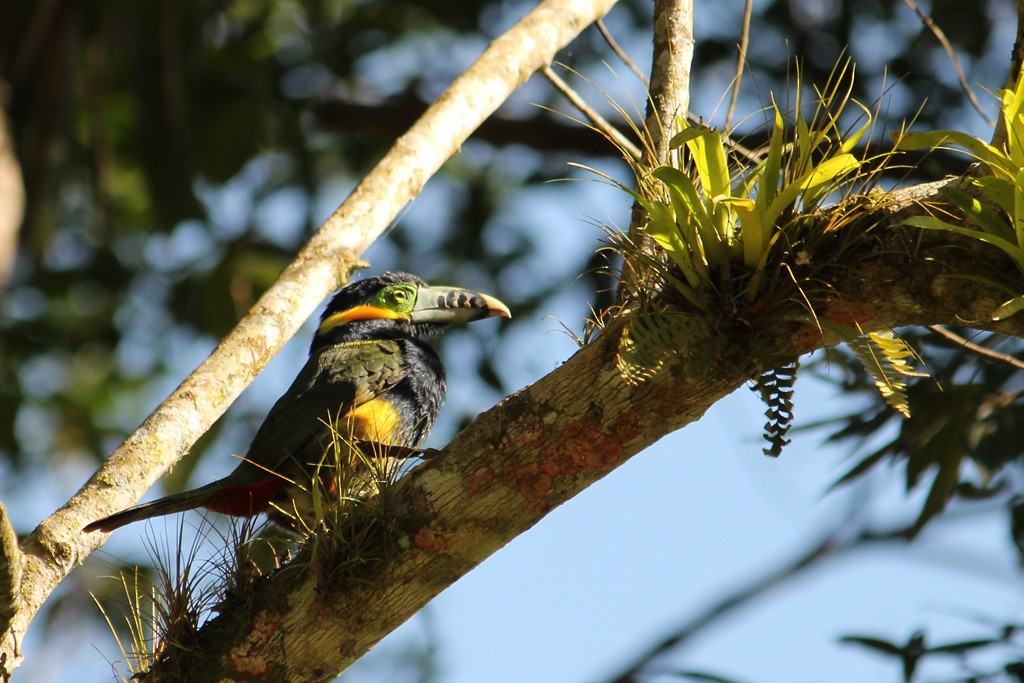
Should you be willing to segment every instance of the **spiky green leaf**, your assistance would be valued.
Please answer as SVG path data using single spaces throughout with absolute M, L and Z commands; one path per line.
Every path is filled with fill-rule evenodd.
M 847 340 L 848 344 L 871 377 L 886 403 L 906 418 L 910 418 L 910 410 L 906 392 L 906 383 L 904 378 L 913 376 L 920 377 L 928 374 L 916 371 L 906 359 L 914 357 L 914 352 L 906 343 L 891 332 L 873 332 Z
M 896 137 L 896 148 L 901 151 L 915 151 L 923 149 L 934 149 L 947 148 L 952 145 L 964 148 L 976 159 L 988 165 L 994 172 L 999 171 L 1006 177 L 1012 178 L 1012 174 L 1006 176 L 1007 160 L 1005 155 L 998 149 L 973 136 L 959 131 L 942 130 L 920 132 L 904 133 Z
M 1007 319 L 1024 309 L 1024 295 L 1019 295 L 1003 303 L 992 313 L 992 321 L 999 321 Z
M 968 228 L 950 223 L 931 216 L 914 216 L 905 220 L 903 224 L 925 229 L 938 230 L 944 230 L 983 241 L 1004 251 L 1020 268 L 1024 271 L 1024 251 L 1008 240 L 989 234 L 977 229 Z
M 726 257 L 720 234 L 708 206 L 701 197 L 691 179 L 680 170 L 667 166 L 663 166 L 654 170 L 653 175 L 664 184 L 669 191 L 673 204 L 676 208 L 677 220 L 681 223 L 692 220 L 699 240 L 699 246 L 691 242 L 691 246 L 702 250 L 709 268 L 714 268 L 722 264 Z
M 772 108 L 774 112 L 774 120 L 768 154 L 764 161 L 760 174 L 761 178 L 758 186 L 757 205 L 762 213 L 766 212 L 778 194 L 779 179 L 782 171 L 783 137 L 785 128 L 783 118 L 773 98 L 772 103 Z
M 859 168 L 860 162 L 851 154 L 841 154 L 830 158 L 815 166 L 788 185 L 780 192 L 765 212 L 764 220 L 765 224 L 774 224 L 783 211 L 794 205 L 803 194 L 808 198 L 817 197 L 824 191 L 835 184 L 840 178 Z M 803 209 L 812 208 L 805 202 Z
M 948 186 L 941 189 L 940 193 L 958 207 L 976 225 L 985 232 L 1010 242 L 1015 239 L 1013 229 L 1000 214 L 984 204 L 977 198 L 957 188 Z

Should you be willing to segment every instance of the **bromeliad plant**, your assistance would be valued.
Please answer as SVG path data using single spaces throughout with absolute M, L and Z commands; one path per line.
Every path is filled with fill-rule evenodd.
M 717 354 L 715 330 L 735 329 L 747 339 L 758 367 L 755 388 L 767 404 L 765 432 L 769 456 L 780 453 L 792 420 L 792 396 L 797 367 L 796 359 L 773 354 L 771 341 L 783 323 L 816 324 L 819 330 L 851 341 L 863 336 L 861 329 L 818 320 L 814 308 L 830 293 L 818 284 L 817 269 L 832 267 L 869 231 L 860 219 L 874 203 L 868 194 L 891 155 L 861 159 L 853 153 L 859 142 L 873 130 L 873 111 L 852 99 L 852 69 L 848 63 L 836 70 L 823 90 L 814 89 L 818 99 L 810 120 L 804 118 L 800 79 L 790 125 L 773 99 L 769 108 L 771 131 L 767 147 L 759 153 L 735 154 L 728 136 L 709 127 L 680 122 L 681 130 L 670 142 L 680 163 L 649 168 L 634 160 L 635 190 L 604 176 L 633 197 L 647 219 L 639 231 L 661 248 L 659 252 L 643 246 L 641 240 L 613 234 L 613 242 L 629 266 L 657 274 L 656 294 L 644 296 L 621 339 L 617 362 L 623 379 L 630 383 L 642 382 L 656 374 L 671 356 L 683 356 L 687 370 L 696 373 Z M 908 368 L 904 359 L 912 353 L 897 337 L 864 337 L 862 343 L 878 350 L 859 357 L 893 359 L 867 365 L 889 401 L 903 413 L 908 413 L 901 384 L 879 368 Z M 838 120 L 851 102 L 861 111 L 860 124 L 845 133 Z M 826 200 L 846 204 L 841 211 L 821 211 Z
M 870 111 L 863 126 L 838 145 L 830 145 L 829 128 L 835 128 L 834 117 L 826 128 L 815 129 L 798 116 L 794 141 L 784 145 L 785 128 L 781 112 L 773 101 L 774 125 L 766 157 L 733 182 L 721 133 L 705 126 L 688 126 L 672 139 L 672 147 L 687 147 L 699 185 L 680 169 L 662 165 L 650 174 L 661 186 L 662 197 L 634 195 L 651 218 L 643 230 L 658 243 L 683 275 L 686 283 L 673 283 L 680 293 L 700 310 L 708 310 L 708 293 L 732 290 L 731 283 L 742 283 L 740 297 L 745 304 L 753 304 L 758 298 L 774 250 L 780 259 L 792 254 L 791 246 L 805 243 L 810 222 L 801 219 L 816 214 L 822 200 L 832 192 L 841 190 L 843 181 L 862 164 L 850 151 L 871 124 Z
M 851 153 L 875 121 L 870 110 L 850 98 L 849 67 L 840 69 L 818 95 L 817 107 L 809 122 L 802 115 L 803 102 L 798 94 L 791 134 L 775 101 L 771 103 L 772 127 L 767 149 L 749 159 L 746 168 L 731 164 L 728 137 L 710 127 L 679 122 L 682 129 L 670 143 L 689 163 L 648 169 L 635 162 L 636 190 L 616 183 L 633 197 L 649 218 L 642 230 L 663 249 L 668 261 L 660 263 L 629 244 L 623 247 L 624 255 L 659 273 L 667 287 L 678 293 L 696 312 L 707 313 L 724 308 L 730 312 L 754 305 L 765 293 L 766 282 L 778 274 L 781 264 L 795 261 L 825 229 L 819 211 L 825 199 L 839 195 L 844 202 L 864 193 L 875 176 L 853 175 L 866 162 Z M 862 124 L 847 136 L 841 131 L 838 119 L 851 102 L 863 112 Z
M 903 134 L 897 142 L 897 148 L 903 150 L 961 148 L 981 163 L 988 172 L 967 181 L 969 191 L 949 185 L 940 190 L 943 196 L 960 211 L 970 224 L 956 223 L 934 215 L 913 217 L 906 220 L 905 224 L 925 229 L 949 231 L 982 241 L 998 248 L 1010 257 L 1020 271 L 1024 274 L 1024 75 L 1013 89 L 1000 90 L 1001 129 L 1005 134 L 1005 142 L 997 146 L 963 132 L 947 130 Z M 1005 290 L 1013 296 L 992 313 L 993 320 L 1005 319 L 1024 309 L 1024 294 L 1007 289 L 1003 283 L 991 279 L 988 284 Z M 933 207 L 937 213 L 940 207 Z

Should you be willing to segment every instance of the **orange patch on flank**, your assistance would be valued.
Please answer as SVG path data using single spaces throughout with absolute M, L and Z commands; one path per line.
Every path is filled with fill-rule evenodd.
M 448 542 L 440 532 L 431 528 L 429 525 L 424 525 L 417 533 L 414 539 L 417 546 L 426 550 L 441 551 L 448 549 Z
M 363 404 L 350 411 L 346 419 L 350 436 L 354 438 L 382 444 L 390 444 L 395 442 L 396 432 L 400 423 L 400 417 L 393 405 L 384 400 L 374 399 Z

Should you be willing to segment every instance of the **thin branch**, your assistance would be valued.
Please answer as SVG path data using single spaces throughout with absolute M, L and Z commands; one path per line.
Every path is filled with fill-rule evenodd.
M 693 0 L 654 0 L 653 52 L 647 112 L 644 128 L 646 136 L 641 166 L 650 170 L 671 162 L 670 141 L 679 127 L 679 121 L 688 115 L 690 75 L 694 47 L 693 26 Z M 628 260 L 623 264 L 618 296 L 620 303 L 628 302 L 633 292 L 651 290 L 647 285 L 650 274 L 645 266 Z M 648 217 L 638 202 L 634 202 L 630 217 L 629 239 L 645 254 L 657 258 L 657 251 L 651 239 L 644 230 Z
M 597 28 L 608 45 L 619 58 L 622 62 L 626 64 L 645 86 L 649 86 L 649 79 L 636 65 L 615 40 L 606 27 L 602 19 L 595 23 Z
M 927 328 L 962 347 L 977 354 L 997 361 L 1008 365 L 1016 369 L 1024 370 L 1024 362 L 1010 355 L 1001 353 L 977 344 L 939 325 L 931 325 Z
M 522 144 L 542 153 L 567 150 L 589 155 L 603 156 L 620 152 L 617 148 L 585 126 L 543 112 L 526 118 L 510 118 L 495 114 L 485 121 L 472 135 L 473 139 L 482 140 L 496 145 Z M 370 135 L 379 138 L 392 139 L 409 128 L 429 105 L 410 92 L 386 102 L 366 104 L 334 96 L 317 102 L 313 108 L 318 124 L 323 128 L 355 135 Z M 929 150 L 927 158 L 924 153 L 906 153 L 916 163 L 925 158 L 936 165 L 937 169 L 929 178 L 958 175 L 967 164 L 966 157 L 944 150 Z M 759 155 L 723 132 L 723 141 L 732 152 L 755 164 L 760 161 Z M 767 142 L 768 135 L 763 131 L 755 131 L 744 137 L 757 146 Z M 862 144 L 851 152 L 863 158 L 876 155 L 870 148 Z M 628 126 L 608 121 L 609 125 L 628 138 L 632 131 Z M 686 114 L 690 125 L 699 125 L 703 122 L 697 115 Z M 901 171 L 901 179 L 906 178 L 906 171 Z
M 446 160 L 456 153 L 473 130 L 502 104 L 509 95 L 586 27 L 608 12 L 616 0 L 545 0 L 490 45 L 484 53 L 406 133 L 324 224 L 241 322 L 183 384 L 112 454 L 106 463 L 66 505 L 40 524 L 22 544 L 24 555 L 21 601 L 10 632 L 0 636 L 0 655 L 8 654 L 8 666 L 15 666 L 20 658 L 16 646 L 44 601 L 61 580 L 106 538 L 101 534 L 82 535 L 79 531 L 87 522 L 133 503 L 195 443 L 332 290 L 336 289 L 360 263 L 356 257 L 376 239 Z
M 749 34 L 752 12 L 752 0 L 746 0 L 745 4 L 740 42 L 738 48 L 737 65 L 724 127 L 727 132 L 731 128 L 732 119 L 739 95 L 742 77 L 746 60 L 746 56 L 749 43 Z
M 693 0 L 655 0 L 654 15 L 654 47 L 646 124 L 650 145 L 644 165 L 650 168 L 668 163 L 670 155 L 669 142 L 679 127 L 678 120 L 685 117 L 689 110 L 689 97 L 690 75 L 694 45 L 693 28 Z
M 932 33 L 940 43 L 950 58 L 957 74 L 961 88 L 976 111 L 990 125 L 996 124 L 986 113 L 967 82 L 962 67 L 953 47 L 940 27 L 926 14 L 920 9 L 915 0 L 904 0 L 905 4 L 915 12 L 921 21 Z
M 616 146 L 636 160 L 640 159 L 642 155 L 641 150 L 627 138 L 598 112 L 587 104 L 585 100 L 560 77 L 554 72 L 550 65 L 544 65 L 542 73 L 555 89 L 560 93 L 579 111 L 590 121 L 591 125 L 603 135 L 612 140 Z
M 17 535 L 10 523 L 5 507 L 0 502 L 0 633 L 7 631 L 17 610 L 21 579 L 21 553 L 19 549 Z M 3 671 L 0 666 L 0 677 Z

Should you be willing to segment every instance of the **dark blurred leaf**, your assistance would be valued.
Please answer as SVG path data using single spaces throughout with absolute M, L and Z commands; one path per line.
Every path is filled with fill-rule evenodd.
M 883 654 L 899 658 L 903 669 L 903 679 L 905 683 L 910 683 L 922 656 L 928 651 L 925 645 L 925 636 L 923 631 L 915 631 L 904 645 L 898 645 L 878 638 L 867 636 L 844 636 L 840 638 L 840 642 L 855 644 Z
M 707 683 L 742 683 L 740 679 L 730 678 L 719 675 L 704 672 L 689 670 L 677 671 L 668 673 L 667 675 L 679 677 L 685 679 Z
M 964 654 L 972 650 L 983 648 L 1002 642 L 1001 639 L 978 639 L 951 643 L 928 648 L 928 653 Z
M 1016 496 L 1009 502 L 1010 526 L 1013 543 L 1018 555 L 1018 561 L 1023 568 L 1024 566 L 1024 497 L 1020 496 Z
M 888 448 L 884 448 L 865 457 L 830 486 L 830 490 L 834 489 L 850 482 L 865 474 L 877 465 L 883 457 L 889 454 Z
M 903 646 L 897 645 L 888 641 L 873 637 L 848 635 L 839 638 L 839 642 L 854 644 L 889 655 L 898 656 L 902 657 L 904 652 Z
M 494 367 L 493 362 L 495 360 L 487 356 L 482 356 L 477 367 L 478 376 L 490 387 L 501 392 L 504 388 L 500 377 Z
M 938 472 L 933 482 L 914 528 L 914 534 L 918 533 L 929 520 L 941 512 L 955 492 L 959 478 L 960 466 L 960 458 L 955 458 L 940 464 Z
M 998 497 L 1007 492 L 1010 485 L 1006 479 L 1002 479 L 989 486 L 978 486 L 971 482 L 961 481 L 957 484 L 955 494 L 956 496 L 966 500 L 986 500 Z

